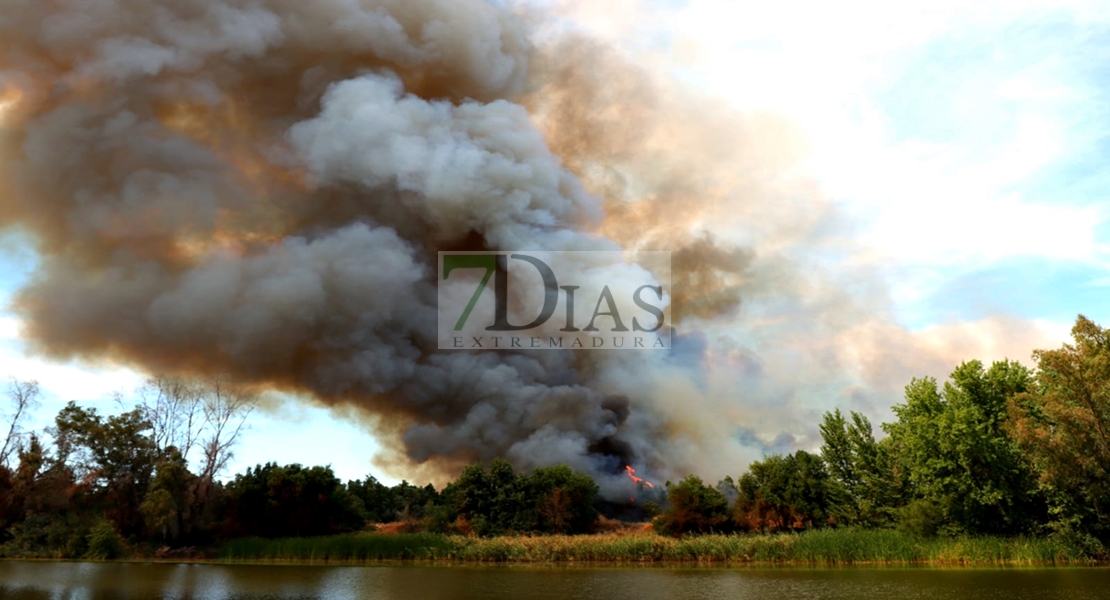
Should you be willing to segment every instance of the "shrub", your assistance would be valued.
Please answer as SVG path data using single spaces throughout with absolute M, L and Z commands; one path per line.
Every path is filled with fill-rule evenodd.
M 904 532 L 927 537 L 931 537 L 936 535 L 945 521 L 943 509 L 933 501 L 926 499 L 917 499 L 901 509 L 898 525 L 898 529 Z
M 124 544 L 119 534 L 113 525 L 108 520 L 103 520 L 94 525 L 87 537 L 88 547 L 85 558 L 97 560 L 108 560 L 121 557 L 124 552 Z

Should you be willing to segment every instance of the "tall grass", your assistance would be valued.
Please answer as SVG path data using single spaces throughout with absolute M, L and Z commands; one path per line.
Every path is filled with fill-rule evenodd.
M 269 539 L 257 538 L 244 538 L 228 542 L 220 549 L 219 558 L 231 561 L 299 561 L 354 562 L 417 559 L 430 560 L 448 558 L 450 549 L 454 547 L 453 541 L 445 536 L 433 534 L 401 534 L 393 535 L 358 534 L 318 537 Z
M 1063 564 L 1089 562 L 1097 559 L 1081 547 L 1066 543 L 1057 538 L 1004 538 L 991 536 L 944 538 L 924 538 L 890 530 L 815 530 L 796 536 L 791 553 L 792 560 L 799 562 L 843 564 L 864 563 L 986 564 Z
M 220 558 L 228 561 L 363 562 L 398 560 L 541 563 L 655 563 L 660 562 L 790 564 L 832 565 L 837 564 L 934 564 L 939 565 L 1014 564 L 1041 565 L 1090 563 L 1098 559 L 1085 549 L 1054 538 L 1006 538 L 990 537 L 924 538 L 896 531 L 839 529 L 809 531 L 798 534 L 750 535 L 703 535 L 678 539 L 651 534 L 604 534 L 573 536 L 509 536 L 484 539 L 430 534 L 366 534 L 269 540 L 254 538 L 231 541 L 221 549 Z

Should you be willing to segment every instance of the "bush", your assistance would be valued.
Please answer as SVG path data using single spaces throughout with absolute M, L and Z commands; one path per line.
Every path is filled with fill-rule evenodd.
M 89 528 L 74 514 L 55 514 L 37 513 L 28 516 L 24 521 L 12 525 L 9 531 L 12 538 L 0 548 L 0 554 L 6 558 L 78 558 L 86 552 Z
M 1107 558 L 1107 550 L 1099 540 L 1091 534 L 1069 527 L 1060 529 L 1049 536 L 1049 540 L 1053 541 L 1068 549 L 1072 554 L 1103 559 Z
M 931 537 L 936 536 L 945 521 L 943 508 L 931 500 L 923 499 L 917 499 L 901 509 L 898 525 L 898 529 L 904 532 L 925 537 Z
M 113 525 L 108 520 L 102 520 L 94 526 L 87 537 L 88 547 L 85 558 L 97 560 L 108 560 L 121 557 L 124 553 L 124 544 L 119 534 Z

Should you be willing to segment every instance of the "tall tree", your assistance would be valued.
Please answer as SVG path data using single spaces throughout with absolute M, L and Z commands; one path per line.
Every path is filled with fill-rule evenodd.
M 160 454 L 165 454 L 169 448 L 174 448 L 186 462 L 195 448 L 202 454 L 196 467 L 201 481 L 210 483 L 226 468 L 249 417 L 255 406 L 255 397 L 251 392 L 228 382 L 225 378 L 218 376 L 206 379 L 197 379 L 173 377 L 153 377 L 139 390 L 137 408 L 150 427 L 152 439 Z
M 148 434 L 150 426 L 139 409 L 104 418 L 94 409 L 84 409 L 71 402 L 60 411 L 55 420 L 54 437 L 59 454 L 74 465 L 74 470 L 93 485 L 95 494 L 120 532 L 129 535 L 141 533 L 144 528 L 140 506 L 148 489 L 158 456 L 154 442 Z
M 196 507 L 193 497 L 195 490 L 194 481 L 196 477 L 187 470 L 184 458 L 171 446 L 159 460 L 148 492 L 141 506 L 147 528 L 164 542 L 173 542 L 190 533 L 195 523 L 190 512 Z
M 39 383 L 34 380 L 20 380 L 13 377 L 10 382 L 7 394 L 11 403 L 12 411 L 7 418 L 7 430 L 0 449 L 0 466 L 9 467 L 12 455 L 19 450 L 19 441 L 23 434 L 21 423 L 36 405 L 40 394 Z
M 1034 475 L 1008 431 L 1007 401 L 1011 396 L 1027 391 L 1030 381 L 1029 369 L 1014 361 L 995 362 L 988 371 L 980 361 L 974 360 L 959 365 L 941 389 L 933 378 L 915 379 L 906 388 L 905 403 L 894 407 L 898 421 L 884 425 L 896 447 L 914 494 L 925 501 L 934 503 L 940 510 L 942 531 L 976 533 L 1013 533 L 1030 530 L 1046 518 L 1043 497 L 1037 492 Z
M 189 491 L 178 500 L 188 499 L 190 506 L 181 508 L 175 514 L 189 516 L 190 522 L 179 524 L 181 530 L 190 531 L 204 529 L 204 521 L 214 510 L 213 498 L 218 491 L 215 480 L 226 467 L 243 432 L 248 417 L 255 407 L 254 395 L 218 376 L 207 379 L 159 376 L 152 378 L 139 390 L 137 409 L 149 425 L 151 438 L 164 467 L 176 471 L 171 465 L 178 461 L 189 476 Z M 194 461 L 195 476 L 188 472 L 189 456 L 200 457 Z M 166 503 L 156 504 L 152 502 L 147 508 L 171 506 Z M 166 497 L 163 489 L 158 495 L 163 501 Z
M 1054 350 L 1040 350 L 1034 353 L 1037 369 L 1033 388 L 1012 398 L 1009 407 L 1013 415 L 1013 434 L 1039 474 L 1039 480 L 1051 504 L 1052 515 L 1057 527 L 1093 532 L 1103 540 L 1110 540 L 1110 332 L 1080 314 L 1072 331 L 1073 343 Z
M 850 421 L 844 417 L 839 410 L 826 414 L 819 428 L 823 438 L 822 456 L 827 465 L 830 476 L 830 510 L 837 523 L 868 526 L 883 526 L 893 522 L 897 508 L 901 505 L 903 484 L 893 456 L 891 441 L 887 438 L 880 442 L 875 440 L 870 421 L 862 414 L 852 411 Z
M 149 379 L 138 391 L 138 407 L 151 425 L 153 440 L 160 454 L 166 455 L 169 448 L 175 448 L 183 461 L 188 461 L 189 455 L 197 444 L 204 425 L 204 416 L 201 409 L 204 390 L 198 381 L 176 377 L 157 376 Z
M 255 405 L 255 397 L 248 391 L 232 385 L 221 378 L 215 378 L 208 381 L 202 397 L 201 408 L 204 420 L 204 431 L 200 439 L 204 462 L 200 474 L 202 480 L 210 482 L 225 469 L 228 462 L 233 456 L 233 450 Z

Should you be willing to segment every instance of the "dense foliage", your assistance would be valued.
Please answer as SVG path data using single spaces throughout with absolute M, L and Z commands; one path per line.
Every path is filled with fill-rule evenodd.
M 1080 315 L 1073 330 L 1074 343 L 1059 349 L 1034 352 L 1035 370 L 1012 361 L 999 361 L 988 367 L 975 359 L 957 366 L 942 386 L 933 378 L 914 379 L 905 389 L 904 402 L 893 407 L 896 420 L 881 427 L 889 435 L 877 441 L 868 418 L 854 411 L 847 417 L 838 410 L 826 413 L 819 427 L 824 442 L 819 456 L 800 451 L 784 456 L 771 456 L 751 464 L 735 486 L 728 479 L 717 486 L 736 491 L 729 522 L 722 522 L 717 504 L 691 511 L 691 479 L 670 490 L 671 502 L 658 519 L 658 529 L 669 532 L 700 531 L 710 522 L 713 530 L 776 531 L 824 527 L 897 528 L 916 535 L 1053 535 L 1095 549 L 1110 541 L 1110 333 Z
M 753 463 L 746 474 L 741 477 L 738 483 L 740 494 L 734 506 L 734 521 L 741 529 L 756 530 L 802 529 L 830 523 L 829 513 L 831 509 L 829 477 L 825 464 L 819 456 L 801 450 L 786 456 L 772 456 L 762 461 Z
M 1033 353 L 1038 365 L 1029 390 L 1011 397 L 1008 402 L 1013 421 L 1009 424 L 1010 432 L 1037 478 L 1038 487 L 1048 503 L 1053 527 L 1061 531 L 1085 531 L 1105 541 L 1110 538 L 1110 332 L 1081 316 L 1073 329 L 1074 343 L 1057 350 L 1041 350 Z
M 662 533 L 679 534 L 690 532 L 706 533 L 727 528 L 728 514 L 728 501 L 725 495 L 718 489 L 705 485 L 699 477 L 691 475 L 676 485 L 667 484 L 667 492 L 669 507 L 664 513 L 655 519 L 653 524 L 656 530 Z
M 1008 360 L 987 365 L 975 360 L 958 365 L 943 384 L 931 378 L 913 379 L 878 440 L 869 419 L 857 412 L 828 411 L 818 426 L 824 443 L 817 454 L 802 450 L 753 462 L 737 480 L 727 478 L 713 486 L 694 475 L 652 490 L 629 472 L 629 489 L 636 488 L 628 502 L 604 501 L 594 479 L 560 464 L 519 473 L 504 459 L 470 466 L 443 489 L 404 482 L 389 487 L 373 477 L 342 483 L 328 466 L 261 464 L 224 481 L 219 478 L 252 405 L 249 396 L 216 382 L 200 383 L 166 379 L 152 380 L 133 409 L 110 415 L 69 403 L 44 432 L 23 432 L 18 419 L 33 408 L 38 385 L 14 380 L 8 394 L 15 408 L 0 450 L 0 555 L 109 558 L 130 554 L 152 554 L 156 549 L 209 546 L 239 538 L 256 540 L 333 535 L 374 529 L 390 522 L 393 531 L 472 535 L 480 538 L 513 534 L 574 534 L 598 531 L 601 512 L 653 519 L 654 530 L 669 535 L 838 529 L 899 531 L 914 538 L 985 536 L 1048 536 L 1067 547 L 1098 555 L 1110 535 L 1110 333 L 1081 316 L 1073 330 L 1074 342 L 1056 350 L 1036 351 L 1033 370 Z
M 515 474 L 509 462 L 496 458 L 487 469 L 478 463 L 465 469 L 459 478 L 444 490 L 444 495 L 465 529 L 472 529 L 474 533 L 485 536 L 516 532 L 586 533 L 599 515 L 594 503 L 598 493 L 598 486 L 588 475 L 575 472 L 563 465 L 536 469 L 528 474 Z
M 283 466 L 269 463 L 240 473 L 227 487 L 229 527 L 235 535 L 270 537 L 323 535 L 362 528 L 366 518 L 364 506 L 358 497 L 350 493 L 329 467 L 304 467 L 298 464 Z

